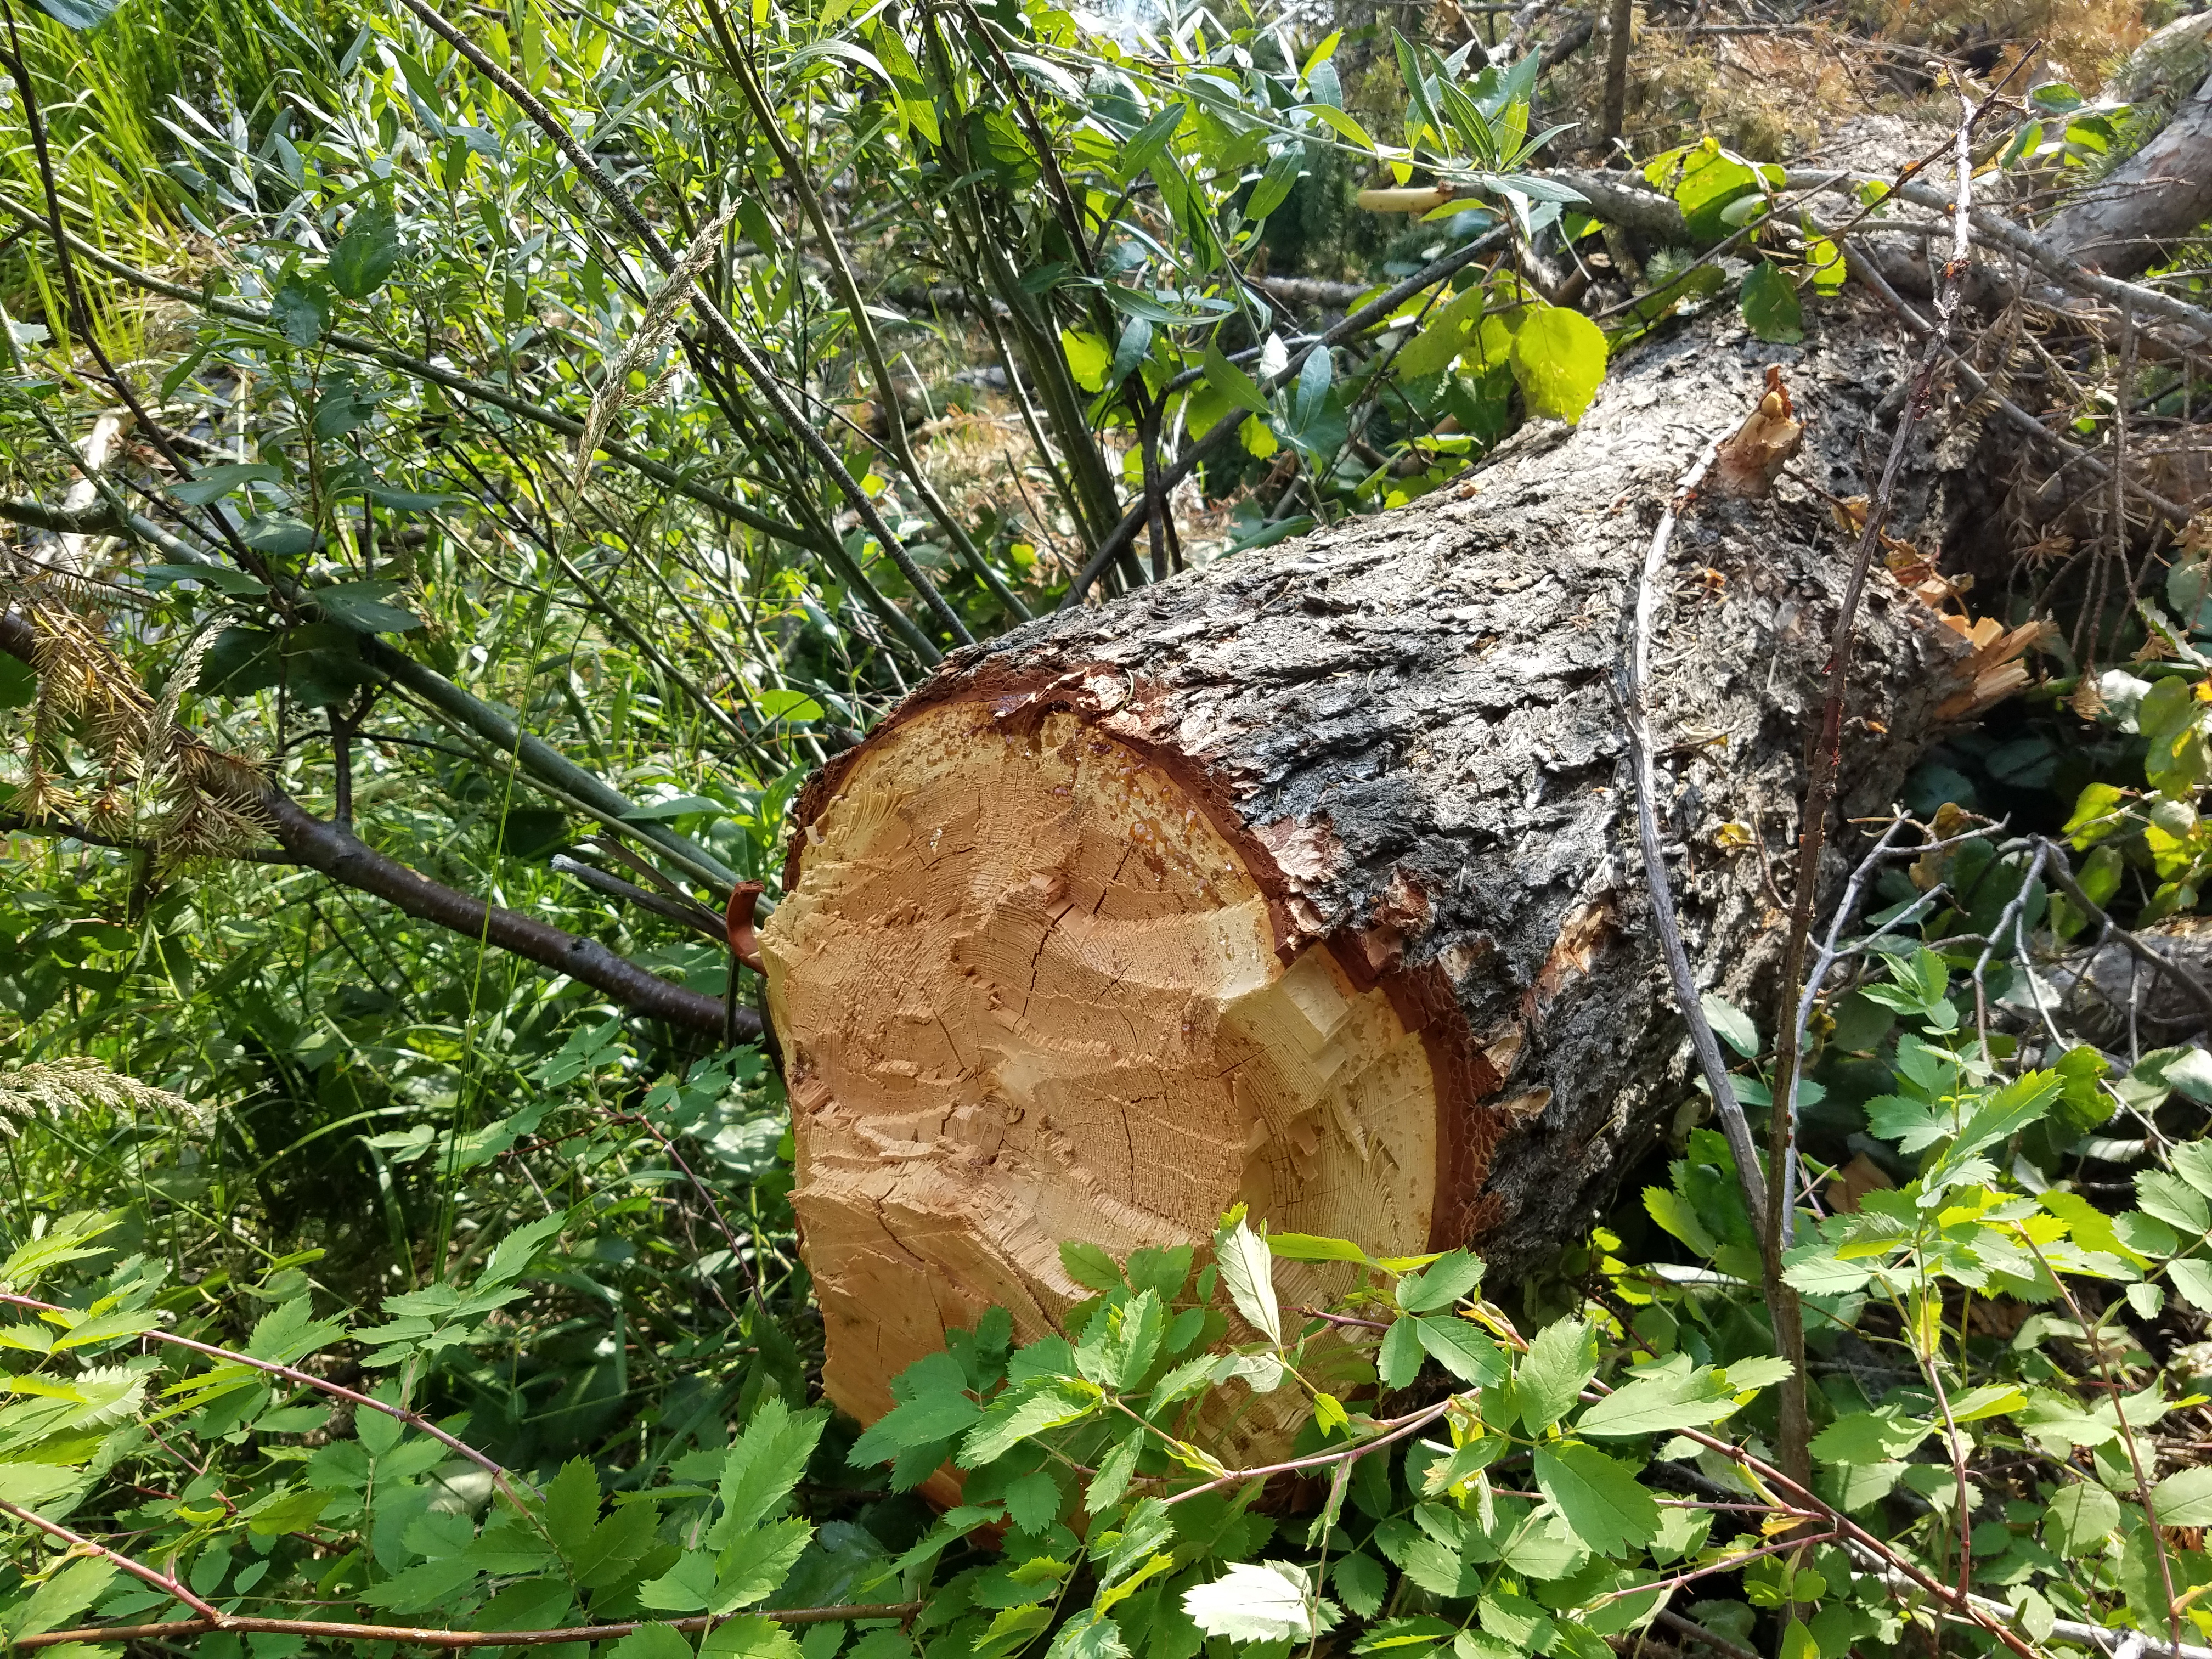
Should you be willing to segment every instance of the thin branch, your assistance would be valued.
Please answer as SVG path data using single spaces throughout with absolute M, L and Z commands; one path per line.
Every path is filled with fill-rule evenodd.
M 704 292 L 694 286 L 690 302 L 717 347 L 736 361 L 765 402 L 835 483 L 862 522 L 952 638 L 961 645 L 973 644 L 973 635 L 882 517 L 878 507 L 820 433 L 790 401 L 775 375 Z M 587 184 L 608 203 L 663 273 L 672 276 L 678 269 L 678 258 L 625 191 L 615 184 L 558 118 L 520 82 L 422 0 L 402 0 L 407 9 L 500 89 L 554 143 Z M 933 666 L 943 655 L 917 629 L 909 641 Z
M 121 1570 L 168 1594 L 209 1616 L 203 1627 L 212 1627 L 223 1622 L 220 1611 L 173 1577 L 82 1535 L 27 1509 L 0 1500 L 1 1511 L 67 1544 L 72 1551 L 106 1559 Z
M 757 1617 L 790 1625 L 870 1620 L 910 1620 L 926 1604 L 914 1601 L 789 1609 L 754 1609 L 744 1613 L 655 1621 L 643 1620 L 552 1630 L 476 1632 L 306 1620 L 222 1616 L 131 1626 L 96 1626 L 21 1637 L 11 1644 L 17 1649 L 32 1649 L 70 1643 L 115 1644 L 193 1637 L 218 1630 L 240 1634 L 292 1634 L 331 1640 L 421 1645 L 450 1650 L 478 1647 L 532 1647 L 613 1641 L 657 1623 L 685 1633 L 704 1632 L 737 1618 Z
M 1703 1003 L 1683 939 L 1665 863 L 1657 817 L 1657 785 L 1645 695 L 1657 597 L 1675 526 L 1717 459 L 1722 440 L 1711 440 L 1680 478 L 1654 532 L 1632 594 L 1629 649 L 1623 654 L 1619 695 L 1637 781 L 1638 829 L 1655 931 L 1662 945 L 1674 995 L 1689 1028 L 1692 1044 L 1737 1167 L 1739 1182 L 1754 1230 L 1764 1231 L 1770 1200 L 1751 1130 Z

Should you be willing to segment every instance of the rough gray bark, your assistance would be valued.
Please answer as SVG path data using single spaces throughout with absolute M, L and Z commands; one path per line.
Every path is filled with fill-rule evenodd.
M 2133 156 L 2091 187 L 2052 220 L 2045 233 L 2054 245 L 2094 270 L 2127 277 L 2142 271 L 2203 227 L 2212 216 L 2212 74 L 2207 74 L 2157 134 Z
M 1508 1273 L 1581 1231 L 1685 1094 L 1681 1027 L 1646 921 L 1632 789 L 1613 683 L 1625 602 L 1661 505 L 1701 444 L 1738 426 L 1757 402 L 1765 364 L 1778 362 L 1809 424 L 1804 451 L 1771 500 L 1699 502 L 1678 534 L 1650 698 L 1668 798 L 1661 810 L 1692 951 L 1705 980 L 1770 1023 L 1785 905 L 1770 872 L 1792 840 L 1807 720 L 1820 705 L 1826 644 L 1850 539 L 1805 480 L 1841 498 L 1863 493 L 1888 422 L 1877 413 L 1904 375 L 1903 355 L 1845 318 L 1832 339 L 1796 349 L 1758 345 L 1729 319 L 1706 322 L 1619 362 L 1579 428 L 1533 427 L 1507 444 L 1468 482 L 1422 504 L 1223 561 L 1112 605 L 1053 617 L 955 655 L 874 737 L 944 704 L 983 700 L 1010 724 L 1068 710 L 1172 775 L 1237 842 L 1269 897 L 1281 959 L 1318 947 L 1425 1024 L 1453 1167 L 1441 1181 L 1432 1243 L 1472 1242 Z M 1844 752 L 1842 817 L 1885 813 L 1924 740 L 1972 702 L 1973 653 L 1923 604 L 1879 572 L 1866 607 Z M 1939 410 L 1902 494 L 1896 534 L 1937 539 Z M 818 776 L 802 799 L 786 890 L 804 888 L 811 840 L 866 744 Z M 800 1101 L 818 1030 L 782 1028 Z M 808 1125 L 800 1114 L 801 1200 L 808 1180 Z

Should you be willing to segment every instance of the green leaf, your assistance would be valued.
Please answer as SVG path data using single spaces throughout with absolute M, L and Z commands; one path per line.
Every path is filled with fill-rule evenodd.
M 1247 221 L 1255 223 L 1266 220 L 1289 196 L 1304 167 L 1304 143 L 1294 143 L 1285 146 L 1272 161 L 1248 199 L 1243 210 Z
M 813 1536 L 813 1526 L 803 1518 L 791 1518 L 740 1534 L 724 1548 L 715 1565 L 716 1578 L 708 1611 L 717 1615 L 756 1603 L 779 1589 Z
M 698 1659 L 804 1659 L 805 1651 L 787 1626 L 761 1615 L 744 1615 L 717 1624 L 701 1638 Z M 875 1632 L 874 1636 L 896 1638 L 896 1646 L 887 1650 L 903 1659 L 911 1652 L 911 1644 L 901 1630 Z M 847 1659 L 871 1659 L 864 1651 L 872 1638 L 865 1636 L 846 1652 Z
M 94 28 L 108 21 L 119 7 L 122 0 L 39 0 L 40 6 L 46 14 L 72 30 L 82 31 Z
M 1297 378 L 1291 413 L 1291 423 L 1296 429 L 1303 433 L 1313 428 L 1324 410 L 1334 376 L 1334 361 L 1331 349 L 1322 344 L 1313 349 L 1304 362 Z
M 1232 404 L 1264 420 L 1272 414 L 1271 407 L 1254 380 L 1222 353 L 1218 345 L 1209 344 L 1202 354 L 1201 363 L 1206 380 Z M 1351 1258 L 1291 1258 L 1296 1259 L 1341 1259 L 1364 1260 L 1355 1249 Z M 1287 1237 L 1306 1237 L 1303 1235 L 1284 1235 Z
M 2076 1557 L 2101 1552 L 2121 1522 L 2121 1509 L 2116 1498 L 2093 1481 L 2081 1480 L 2060 1489 L 2045 1512 L 2044 1537 L 2050 1548 L 2063 1557 Z
M 2212 1527 L 2212 1464 L 2182 1470 L 2162 1480 L 2152 1489 L 2150 1498 L 2160 1527 Z
M 1408 1386 L 1419 1371 L 1424 1348 L 1415 1317 L 1407 1316 L 1397 1319 L 1386 1332 L 1376 1357 L 1377 1375 L 1384 1388 L 1395 1390 Z
M 802 1475 L 827 1424 L 827 1410 L 818 1407 L 793 1415 L 780 1397 L 764 1400 L 726 1458 L 720 1488 L 723 1513 L 704 1541 L 711 1549 L 780 1514 Z
M 396 633 L 422 628 L 422 621 L 406 610 L 383 603 L 390 595 L 401 590 L 401 584 L 384 580 L 337 584 L 309 589 L 309 597 L 334 621 L 361 634 Z
M 289 343 L 303 349 L 313 346 L 330 328 L 332 313 L 329 290 L 319 282 L 295 276 L 285 280 L 272 297 L 270 311 L 270 322 Z
M 856 1468 L 890 1462 L 902 1451 L 950 1441 L 966 1432 L 981 1418 L 982 1408 L 963 1392 L 933 1392 L 896 1405 L 861 1435 L 848 1453 L 848 1462 Z
M 763 717 L 774 720 L 809 721 L 822 719 L 824 712 L 821 702 L 805 693 L 788 689 L 771 689 L 755 693 L 755 700 Z
M 442 1604 L 478 1578 L 478 1568 L 464 1556 L 456 1555 L 422 1562 L 358 1593 L 358 1599 L 368 1605 L 401 1613 L 422 1612 Z
M 1515 1377 L 1522 1425 L 1530 1434 L 1540 1434 L 1565 1416 L 1577 1402 L 1580 1393 L 1595 1375 L 1599 1363 L 1595 1329 L 1587 1322 L 1564 1319 L 1543 1328 L 1532 1341 Z
M 389 206 L 376 203 L 356 210 L 329 260 L 325 275 L 342 296 L 357 301 L 367 298 L 388 278 L 401 256 L 396 217 Z
M 636 1593 L 642 1605 L 651 1609 L 684 1613 L 696 1613 L 707 1609 L 714 1597 L 717 1579 L 714 1556 L 702 1551 L 687 1552 L 661 1577 L 641 1584 Z
M 112 1560 L 106 1559 L 82 1559 L 62 1566 L 36 1587 L 27 1600 L 0 1615 L 0 1626 L 9 1642 L 47 1632 L 73 1622 L 101 1597 L 118 1571 Z M 79 1647 L 77 1653 L 98 1652 L 96 1649 Z
M 1516 332 L 1511 354 L 1512 371 L 1530 414 L 1575 422 L 1580 419 L 1603 380 L 1608 349 L 1602 331 L 1585 316 L 1564 307 L 1541 307 L 1527 318 Z
M 1167 1322 L 1158 1294 L 1148 1289 L 1131 1301 L 1109 1304 L 1091 1318 L 1076 1352 L 1079 1368 L 1089 1379 L 1116 1390 L 1135 1388 L 1158 1354 Z
M 1073 1378 L 1045 1377 L 1008 1388 L 992 1405 L 963 1443 L 957 1460 L 963 1468 L 977 1468 L 994 1460 L 1015 1445 L 1036 1434 L 1073 1423 L 1091 1413 L 1103 1401 L 1103 1392 L 1095 1384 Z
M 1856 1412 L 1838 1418 L 1812 1439 L 1809 1449 L 1816 1458 L 1828 1464 L 1871 1464 L 1904 1456 L 1935 1430 L 1934 1423 L 1881 1413 Z
M 2167 1267 L 2167 1275 L 2176 1291 L 2193 1308 L 2201 1313 L 2212 1314 L 2212 1263 L 2201 1259 L 2191 1258 L 2172 1261 Z
M 1291 1232 L 1267 1234 L 1266 1241 L 1272 1255 L 1279 1259 L 1304 1261 L 1340 1261 L 1365 1265 L 1371 1260 L 1359 1246 L 1345 1239 Z
M 690 1641 L 670 1625 L 654 1622 L 641 1626 L 613 1644 L 608 1651 L 608 1659 L 693 1659 Z
M 1587 1408 L 1575 1424 L 1577 1434 L 1595 1437 L 1627 1437 L 1707 1425 L 1722 1419 L 1735 1411 L 1735 1389 L 1723 1375 L 1705 1367 L 1684 1374 L 1664 1374 L 1638 1377 Z
M 1661 1227 L 1689 1246 L 1698 1255 L 1709 1260 L 1718 1254 L 1719 1243 L 1693 1206 L 1674 1189 L 1647 1187 L 1642 1194 L 1646 1211 Z
M 544 1523 L 549 1535 L 562 1555 L 572 1559 L 587 1544 L 599 1516 L 601 1492 L 594 1466 L 586 1459 L 575 1458 L 564 1464 L 545 1489 Z
M 1389 1588 L 1388 1572 L 1370 1556 L 1358 1551 L 1340 1557 L 1331 1565 L 1330 1574 L 1338 1595 L 1346 1607 L 1359 1619 L 1371 1618 L 1382 1605 Z
M 1143 315 L 1132 315 L 1126 324 L 1117 343 L 1102 388 L 1109 391 L 1120 386 L 1145 360 L 1150 353 L 1154 336 L 1154 322 Z
M 1741 297 L 1741 310 L 1747 326 L 1757 338 L 1770 343 L 1798 343 L 1804 337 L 1802 305 L 1795 284 L 1780 267 L 1764 258 L 1754 264 L 1744 280 Z
M 1119 1267 L 1103 1249 L 1096 1244 L 1063 1242 L 1059 1248 L 1059 1256 L 1065 1272 L 1079 1285 L 1095 1291 L 1106 1292 L 1121 1288 L 1123 1280 Z
M 1279 1305 L 1272 1280 L 1272 1259 L 1267 1246 L 1240 1217 L 1232 1225 L 1218 1232 L 1214 1240 L 1215 1257 L 1221 1281 L 1237 1311 L 1251 1327 L 1265 1334 L 1268 1340 L 1279 1347 L 1283 1334 Z
M 1494 1340 L 1467 1321 L 1455 1316 L 1431 1316 L 1397 1322 L 1413 1324 L 1420 1346 L 1455 1376 L 1469 1385 L 1488 1387 L 1504 1382 L 1509 1373 L 1509 1361 Z
M 1749 1017 L 1716 994 L 1708 992 L 1700 996 L 1701 1007 L 1717 1035 L 1742 1058 L 1755 1060 L 1759 1053 L 1759 1041 L 1756 1027 Z
M 1048 1470 L 1040 1469 L 1009 1483 L 1004 1496 L 1009 1516 L 1018 1530 L 1042 1535 L 1060 1514 L 1066 1499 L 1057 1481 Z
M 522 1579 L 504 1587 L 472 1616 L 473 1627 L 491 1631 L 538 1631 L 560 1628 L 574 1602 L 573 1588 L 563 1577 L 541 1577 Z
M 1096 392 L 1104 388 L 1107 372 L 1113 360 L 1114 352 L 1101 337 L 1087 332 L 1063 330 L 1060 337 L 1071 376 L 1081 388 Z
M 276 467 L 263 463 L 223 465 L 205 469 L 190 481 L 172 485 L 171 492 L 178 500 L 192 506 L 205 506 L 248 483 L 261 482 L 276 483 L 283 476 Z
M 1423 1271 L 1400 1277 L 1395 1288 L 1395 1298 L 1401 1309 L 1412 1314 L 1432 1313 L 1452 1306 L 1472 1291 L 1480 1284 L 1484 1268 L 1481 1261 L 1462 1248 L 1445 1254 Z
M 1271 1560 L 1261 1563 L 1240 1562 L 1231 1565 L 1222 1577 L 1188 1589 L 1182 1598 L 1183 1611 L 1203 1632 L 1239 1642 L 1313 1640 L 1320 1634 L 1310 1577 L 1305 1567 L 1286 1561 Z
M 1559 1445 L 1540 1445 L 1534 1453 L 1536 1486 L 1559 1510 L 1573 1533 L 1595 1554 L 1613 1557 L 1632 1546 L 1646 1544 L 1657 1535 L 1660 1510 L 1650 1493 L 1639 1485 L 1628 1468 L 1592 1447 L 1571 1441 Z
M 1144 1448 L 1147 1432 L 1141 1427 L 1133 1427 L 1105 1454 L 1084 1497 L 1085 1513 L 1096 1516 L 1120 1503 L 1135 1471 L 1138 1458 Z

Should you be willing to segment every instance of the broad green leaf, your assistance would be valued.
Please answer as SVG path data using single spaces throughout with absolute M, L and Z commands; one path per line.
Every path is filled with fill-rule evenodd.
M 1716 1034 L 1742 1058 L 1757 1060 L 1760 1046 L 1756 1026 L 1747 1015 L 1717 994 L 1707 992 L 1700 997 L 1700 1006 Z
M 1267 1245 L 1240 1217 L 1232 1225 L 1216 1233 L 1215 1257 L 1221 1281 L 1237 1311 L 1251 1327 L 1265 1334 L 1270 1342 L 1280 1346 L 1283 1334 L 1279 1305 L 1272 1280 L 1272 1261 Z
M 1490 1387 L 1505 1382 L 1510 1370 L 1508 1359 L 1494 1340 L 1468 1322 L 1453 1316 L 1418 1317 L 1397 1322 L 1398 1325 L 1413 1324 L 1420 1346 L 1460 1381 L 1475 1386 Z
M 2199 1313 L 2212 1314 L 2212 1262 L 2196 1257 L 2172 1261 L 2167 1267 L 2167 1275 L 2176 1291 Z
M 614 1643 L 609 1650 L 608 1659 L 691 1659 L 692 1650 L 690 1639 L 666 1623 L 647 1624 Z
M 738 1535 L 723 1549 L 715 1564 L 715 1582 L 708 1612 L 720 1614 L 757 1603 L 781 1586 L 814 1534 L 811 1524 L 800 1517 L 777 1522 Z
M 1595 1328 L 1583 1321 L 1562 1320 L 1543 1328 L 1532 1341 L 1515 1375 L 1522 1425 L 1530 1434 L 1540 1434 L 1566 1415 L 1595 1372 L 1599 1360 Z
M 333 584 L 309 590 L 309 598 L 332 620 L 361 634 L 407 632 L 424 626 L 421 619 L 404 609 L 385 602 L 400 589 L 400 584 L 382 580 Z
M 2199 1465 L 2167 1476 L 2154 1487 L 2149 1497 L 2160 1527 L 2212 1527 L 2212 1465 Z
M 1377 1375 L 1384 1388 L 1395 1390 L 1407 1387 L 1419 1373 L 1425 1348 L 1419 1335 L 1417 1319 L 1409 1316 L 1395 1321 L 1384 1336 L 1376 1355 Z
M 2075 1557 L 2100 1552 L 2120 1524 L 2121 1510 L 2118 1500 L 2102 1487 L 2091 1481 L 2081 1480 L 2060 1489 L 2045 1512 L 2044 1535 L 2047 1546 L 2060 1556 Z
M 547 1532 L 562 1554 L 571 1559 L 586 1546 L 599 1518 L 601 1499 L 600 1485 L 593 1465 L 587 1459 L 575 1458 L 565 1463 L 546 1487 L 544 1518 Z
M 37 0 L 42 10 L 69 28 L 81 32 L 94 28 L 108 21 L 118 9 L 121 0 Z
M 1103 1391 L 1095 1384 L 1073 1378 L 1047 1377 L 1008 1388 L 992 1405 L 963 1443 L 957 1460 L 963 1468 L 975 1468 L 993 1461 L 1016 1444 L 1036 1434 L 1079 1420 L 1097 1407 L 1103 1400 Z
M 1184 1612 L 1202 1632 L 1240 1642 L 1298 1640 L 1311 1641 L 1319 1634 L 1310 1577 L 1305 1567 L 1286 1561 L 1271 1560 L 1262 1563 L 1240 1562 L 1231 1565 L 1223 1577 L 1186 1590 L 1182 1600 Z
M 1357 1551 L 1342 1556 L 1331 1564 L 1330 1575 L 1338 1596 L 1346 1608 L 1358 1618 L 1370 1618 L 1380 1609 L 1389 1588 L 1389 1577 L 1383 1567 L 1370 1556 Z
M 701 1637 L 697 1659 L 805 1659 L 805 1652 L 791 1627 L 759 1614 L 746 1614 L 719 1623 Z M 875 1632 L 874 1636 L 896 1638 L 898 1646 L 884 1650 L 903 1659 L 911 1652 L 911 1643 L 902 1630 Z M 872 1659 L 862 1650 L 872 1638 L 864 1636 L 858 1644 L 846 1650 L 847 1659 Z M 647 1659 L 659 1659 L 659 1656 L 647 1656 Z
M 801 1477 L 826 1425 L 828 1412 L 819 1407 L 793 1415 L 780 1397 L 764 1400 L 735 1445 L 729 1450 L 720 1487 L 722 1514 L 703 1541 L 712 1549 L 779 1514 Z
M 1513 373 L 1530 414 L 1572 422 L 1579 422 L 1604 378 L 1607 351 L 1604 333 L 1588 319 L 1567 308 L 1547 306 L 1536 309 L 1522 321 L 1515 335 L 1511 357 Z
M 1763 258 L 1756 263 L 1744 279 L 1740 304 L 1747 325 L 1757 339 L 1771 343 L 1797 343 L 1804 338 L 1802 307 L 1795 284 L 1780 266 Z
M 1395 1288 L 1395 1298 L 1401 1310 L 1413 1314 L 1431 1313 L 1449 1308 L 1469 1293 L 1480 1284 L 1484 1269 L 1481 1261 L 1463 1249 L 1446 1253 L 1422 1272 L 1401 1276 Z
M 1131 1301 L 1109 1304 L 1091 1318 L 1077 1348 L 1078 1367 L 1087 1378 L 1115 1390 L 1134 1389 L 1158 1356 L 1166 1326 L 1165 1314 L 1158 1293 L 1148 1289 Z
M 1867 1464 L 1903 1457 L 1935 1430 L 1933 1421 L 1907 1419 L 1881 1413 L 1859 1412 L 1840 1416 L 1811 1440 L 1810 1449 L 1816 1458 L 1828 1464 Z
M 1595 1554 L 1615 1557 L 1630 1547 L 1648 1543 L 1656 1535 L 1660 1512 L 1651 1495 L 1637 1482 L 1631 1469 L 1592 1447 L 1571 1441 L 1559 1445 L 1540 1445 L 1534 1455 L 1537 1488 L 1551 1500 L 1574 1534 Z
M 62 1565 L 34 1589 L 27 1599 L 0 1614 L 0 1630 L 10 1642 L 70 1625 L 101 1597 L 119 1571 L 109 1559 L 82 1559 Z M 99 1650 L 73 1644 L 79 1654 Z
M 1637 1378 L 1585 1409 L 1575 1425 L 1576 1433 L 1589 1437 L 1626 1437 L 1703 1425 L 1721 1420 L 1735 1410 L 1735 1389 L 1721 1374 L 1706 1368 L 1684 1375 L 1660 1375 Z
M 1206 380 L 1231 403 L 1263 420 L 1271 415 L 1271 406 L 1253 380 L 1223 354 L 1218 345 L 1208 344 L 1200 360 Z M 1270 1244 L 1282 1255 L 1279 1237 L 1270 1237 Z M 1342 1259 L 1364 1260 L 1354 1246 L 1354 1255 Z M 1302 1235 L 1285 1235 L 1280 1237 L 1305 1237 Z M 1294 1259 L 1338 1259 L 1334 1258 L 1290 1258 Z
M 951 1440 L 966 1432 L 981 1418 L 982 1408 L 963 1392 L 937 1392 L 900 1403 L 863 1433 L 850 1450 L 848 1460 L 856 1468 L 890 1462 L 902 1451 Z
M 348 300 L 363 301 L 382 285 L 396 266 L 402 252 L 395 216 L 389 206 L 379 204 L 362 207 L 355 213 L 329 261 L 325 273 L 332 287 Z

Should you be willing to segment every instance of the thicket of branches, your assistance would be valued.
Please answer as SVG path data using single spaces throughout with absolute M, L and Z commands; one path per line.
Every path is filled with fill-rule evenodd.
M 2166 200 L 2212 31 L 2111 3 L 2026 11 L 1454 4 L 1313 18 L 1199 7 L 1095 18 L 1022 2 L 283 9 L 273 0 L 52 0 L 4 15 L 0 546 L 0 1114 L 9 1194 L 0 1330 L 0 1637 L 268 1658 L 360 1645 L 611 1642 L 625 1659 L 758 1654 L 1572 1653 L 2182 1650 L 2212 1641 L 2212 1416 L 2204 935 L 2212 670 L 2203 204 L 2113 236 L 2112 205 Z M 1981 648 L 1990 714 L 1929 757 L 1841 914 L 1812 928 L 1802 1011 L 1702 1006 L 1751 1117 L 1796 1095 L 1805 1204 L 1788 1255 L 1754 1224 L 1766 1184 L 1690 1100 L 1672 1146 L 1585 1244 L 1508 1293 L 1465 1254 L 1390 1261 L 1231 1215 L 1208 1252 L 1066 1253 L 1097 1297 L 1059 1338 L 1018 1349 L 992 1320 L 908 1376 L 898 1410 L 865 1431 L 811 1404 L 821 1334 L 792 1229 L 787 1110 L 736 922 L 775 900 L 792 794 L 960 642 L 1445 486 L 1528 422 L 1574 421 L 1641 341 L 1721 311 L 1778 351 L 1830 327 L 1930 336 L 1931 392 L 1963 406 L 1983 511 L 1942 554 L 1881 536 L 1881 502 L 1834 501 L 1839 527 Z M 1280 1467 L 1231 1471 L 1208 1448 L 1241 1399 L 1296 1389 L 1308 1425 Z M 1273 1260 L 1339 1261 L 1349 1289 L 1326 1308 L 1280 1306 Z M 939 1514 L 915 1490 L 951 1462 L 963 1506 Z

